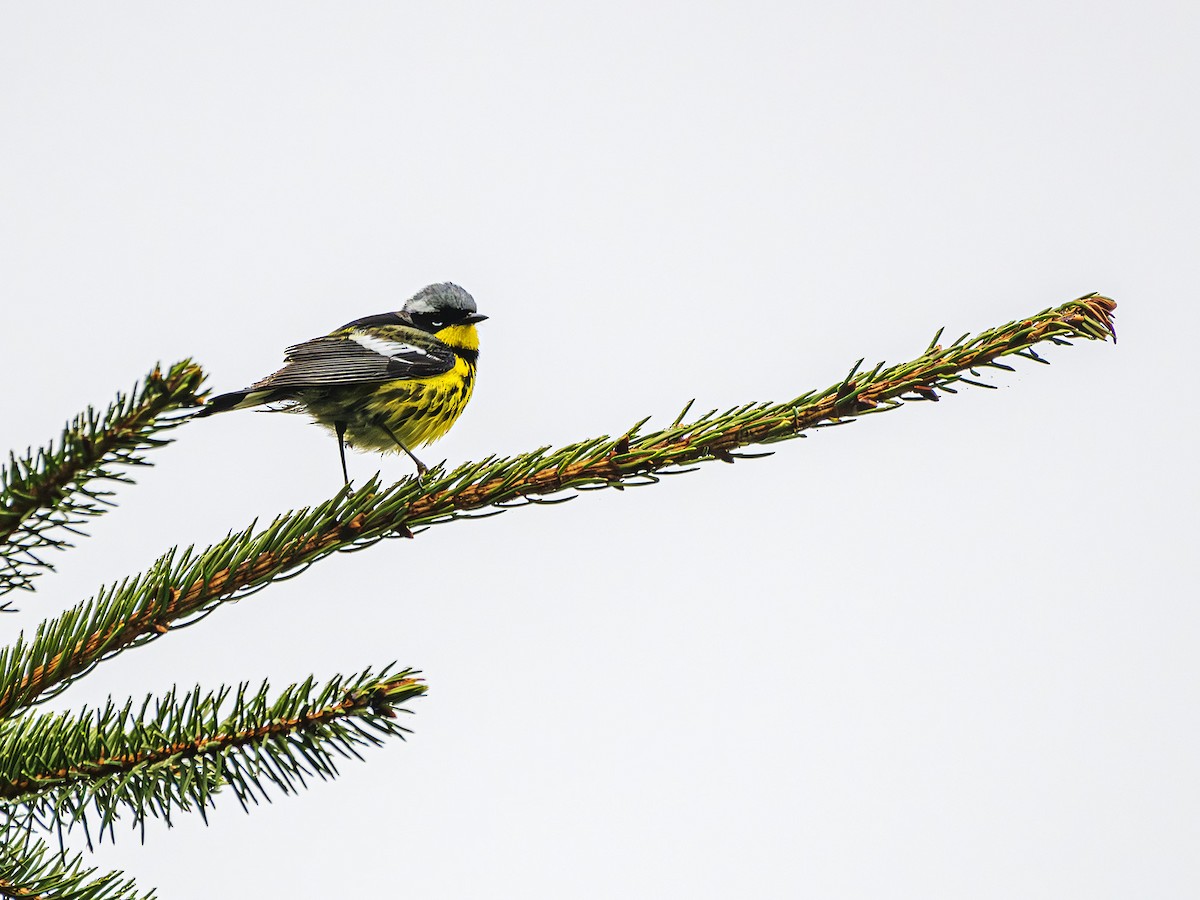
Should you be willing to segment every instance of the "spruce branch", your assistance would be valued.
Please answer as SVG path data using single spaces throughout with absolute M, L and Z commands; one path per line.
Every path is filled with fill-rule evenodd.
M 198 405 L 203 374 L 199 367 L 187 360 L 171 366 L 165 373 L 158 366 L 128 394 L 121 394 L 102 414 L 89 407 L 65 426 L 59 439 L 37 450 L 29 449 L 21 456 L 10 453 L 9 463 L 0 470 L 0 595 L 17 588 L 32 589 L 31 579 L 42 570 L 51 569 L 53 565 L 42 558 L 42 551 L 70 547 L 67 535 L 82 535 L 79 525 L 111 508 L 113 491 L 97 486 L 97 482 L 130 483 L 128 468 L 148 465 L 144 452 L 170 442 L 156 435 L 179 425 L 188 415 L 171 415 L 181 408 Z
M 1116 302 L 1093 293 L 1061 306 L 942 346 L 940 330 L 921 355 L 910 362 L 863 371 L 861 359 L 839 383 L 780 404 L 752 403 L 718 414 L 715 410 L 685 423 L 690 403 L 667 428 L 641 435 L 644 418 L 615 440 L 607 435 L 554 450 L 548 447 L 507 459 L 491 457 L 447 471 L 439 465 L 419 480 L 406 479 L 381 492 L 375 478 L 355 493 L 345 489 L 321 505 L 281 515 L 264 530 L 245 529 L 202 551 L 167 552 L 147 572 L 103 589 L 96 597 L 41 625 L 32 639 L 23 637 L 0 651 L 0 719 L 53 695 L 106 658 L 147 642 L 284 577 L 288 577 L 336 551 L 361 549 L 388 537 L 411 537 L 415 530 L 459 519 L 492 515 L 517 505 L 564 502 L 584 490 L 654 484 L 663 476 L 692 470 L 698 463 L 766 455 L 743 452 L 743 448 L 805 436 L 805 431 L 900 407 L 907 401 L 939 399 L 939 392 L 955 393 L 958 384 L 989 386 L 980 380 L 983 369 L 1013 370 L 1003 359 L 1014 356 L 1046 363 L 1033 348 L 1039 343 L 1068 344 L 1072 338 L 1099 340 L 1115 337 L 1112 318 Z
M 198 687 L 182 695 L 174 689 L 163 698 L 146 697 L 138 709 L 130 700 L 120 709 L 112 703 L 92 711 L 23 717 L 0 726 L 0 814 L 8 827 L 68 828 L 81 823 L 91 845 L 93 821 L 101 838 L 112 829 L 122 809 L 131 813 L 137 828 L 152 814 L 170 823 L 173 812 L 198 810 L 203 816 L 220 789 L 228 787 L 243 806 L 270 800 L 272 788 L 284 794 L 296 793 L 312 775 L 327 780 L 338 775 L 337 757 L 361 759 L 360 748 L 382 744 L 385 738 L 405 736 L 397 714 L 411 711 L 402 706 L 427 690 L 411 669 L 391 674 L 385 670 L 335 678 L 318 687 L 312 678 L 287 688 L 272 702 L 267 684 L 252 692 L 246 683 L 206 693 Z
M 0 897 L 28 900 L 152 900 L 155 896 L 154 890 L 139 894 L 133 881 L 119 872 L 114 871 L 97 875 L 98 868 L 84 868 L 81 853 L 67 859 L 61 852 L 53 852 L 39 839 L 26 830 L 0 824 Z

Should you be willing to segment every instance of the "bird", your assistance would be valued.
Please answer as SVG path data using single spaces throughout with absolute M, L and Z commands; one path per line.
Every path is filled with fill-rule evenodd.
M 419 479 L 428 469 L 413 453 L 413 449 L 442 437 L 461 415 L 473 393 L 479 347 L 476 325 L 489 317 L 479 314 L 473 296 L 453 282 L 429 284 L 406 301 L 401 310 L 359 318 L 323 336 L 286 348 L 284 368 L 244 389 L 215 396 L 196 416 L 202 417 L 225 411 L 261 406 L 271 410 L 306 413 L 336 435 L 344 483 L 349 485 L 344 447 L 403 452 L 415 463 Z

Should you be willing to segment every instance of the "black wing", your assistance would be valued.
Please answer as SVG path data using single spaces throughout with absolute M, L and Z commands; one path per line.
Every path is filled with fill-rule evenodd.
M 398 379 L 432 377 L 449 371 L 455 365 L 455 354 L 450 348 L 433 343 L 424 334 L 412 341 L 399 337 L 383 336 L 378 331 L 353 329 L 340 336 L 321 337 L 287 349 L 287 364 L 284 368 L 255 385 L 253 389 L 323 387 L 343 385 L 381 383 Z
M 346 324 L 341 330 L 358 327 L 363 327 L 375 325 L 397 325 L 405 327 L 413 327 L 412 320 L 396 312 L 390 312 L 368 316 L 358 319 Z

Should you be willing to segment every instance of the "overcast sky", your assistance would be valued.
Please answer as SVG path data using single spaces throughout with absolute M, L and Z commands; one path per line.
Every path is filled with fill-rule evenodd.
M 978 331 L 1097 290 L 1118 299 L 1119 344 L 1068 347 L 942 403 L 915 405 L 781 446 L 770 459 L 716 465 L 646 490 L 591 493 L 564 507 L 525 509 L 339 557 L 100 668 L 52 707 L 268 677 L 274 686 L 395 662 L 422 669 L 431 687 L 409 723 L 415 734 L 344 766 L 342 778 L 245 815 L 228 795 L 209 818 L 125 833 L 93 857 L 176 900 L 218 896 L 1022 898 L 1195 897 L 1200 890 L 1197 545 L 1194 382 L 1198 184 L 1196 6 L 1182 2 L 848 3 L 4 3 L 0 8 L 0 379 L 0 448 L 42 443 L 86 403 L 103 405 L 161 360 L 197 359 L 217 391 L 237 389 L 277 368 L 284 348 L 361 316 L 391 310 L 429 281 L 455 280 L 486 312 L 478 389 L 459 426 L 421 457 L 455 463 L 620 431 L 648 413 L 669 420 L 693 396 L 699 409 L 790 397 L 837 381 L 856 359 L 901 361 L 920 353 L 935 330 Z M 1 626 L 4 640 L 181 543 L 207 544 L 254 519 L 322 500 L 341 485 L 334 439 L 300 418 L 245 413 L 191 422 L 83 542 Z M 408 476 L 403 457 L 351 456 L 352 478 Z

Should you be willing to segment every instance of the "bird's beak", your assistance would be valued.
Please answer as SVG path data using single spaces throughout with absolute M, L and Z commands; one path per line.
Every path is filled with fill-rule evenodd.
M 488 316 L 476 313 L 467 315 L 463 320 L 463 324 L 471 325 L 486 320 Z

